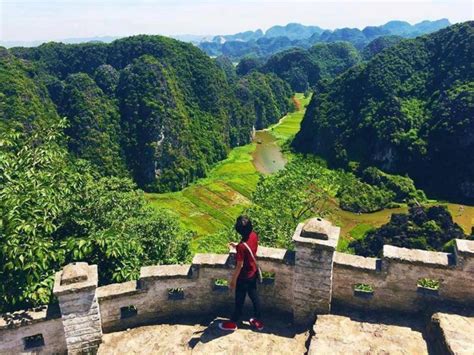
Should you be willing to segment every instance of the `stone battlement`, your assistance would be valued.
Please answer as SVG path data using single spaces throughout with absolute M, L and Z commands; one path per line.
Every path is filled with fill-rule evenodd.
M 259 288 L 264 309 L 285 315 L 301 325 L 312 325 L 317 314 L 329 313 L 332 305 L 364 309 L 415 312 L 440 305 L 458 304 L 464 306 L 474 306 L 474 241 L 456 240 L 454 254 L 408 249 L 385 245 L 382 258 L 368 258 L 336 252 L 340 229 L 323 220 L 313 219 L 307 223 L 298 225 L 293 237 L 295 251 L 260 247 L 257 255 L 261 269 L 270 275 Z M 70 264 L 56 274 L 54 292 L 59 302 L 59 310 L 53 311 L 54 306 L 4 315 L 0 323 L 0 353 L 33 351 L 78 353 L 95 349 L 101 341 L 102 333 L 154 323 L 181 315 L 215 314 L 220 311 L 230 311 L 233 306 L 233 295 L 221 281 L 228 279 L 235 264 L 234 253 L 225 254 L 196 254 L 191 264 L 150 266 L 142 267 L 139 280 L 97 287 L 97 266 L 84 263 Z M 420 279 L 428 279 L 438 284 L 435 289 L 419 286 Z

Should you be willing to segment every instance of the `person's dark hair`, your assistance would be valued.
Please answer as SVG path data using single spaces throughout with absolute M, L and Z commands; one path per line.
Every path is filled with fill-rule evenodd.
M 251 220 L 245 215 L 242 215 L 237 218 L 235 225 L 235 230 L 241 235 L 243 239 L 247 239 L 253 230 L 253 228 Z

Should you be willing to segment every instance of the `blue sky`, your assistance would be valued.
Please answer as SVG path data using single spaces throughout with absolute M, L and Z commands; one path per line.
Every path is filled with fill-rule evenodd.
M 393 19 L 405 20 L 412 23 L 427 19 L 447 18 L 454 23 L 473 19 L 473 2 L 469 0 L 420 0 L 416 1 L 400 0 L 357 1 L 351 0 L 320 1 L 300 0 L 290 1 L 276 0 L 206 0 L 99 0 L 0 0 L 0 40 L 11 41 L 54 40 L 68 38 L 104 36 L 124 36 L 142 33 L 171 35 L 176 34 L 225 34 L 260 28 L 264 30 L 275 24 L 285 24 L 291 22 L 316 25 L 326 28 L 355 27 L 361 28 L 367 25 L 379 25 Z

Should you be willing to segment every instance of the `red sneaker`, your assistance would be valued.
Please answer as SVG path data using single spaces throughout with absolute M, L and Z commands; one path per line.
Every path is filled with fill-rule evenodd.
M 251 318 L 249 321 L 249 323 L 259 331 L 263 330 L 264 329 L 264 325 L 263 322 L 258 320 L 254 318 Z
M 237 326 L 235 322 L 229 321 L 226 321 L 219 323 L 219 328 L 222 330 L 229 331 L 233 331 L 237 330 Z

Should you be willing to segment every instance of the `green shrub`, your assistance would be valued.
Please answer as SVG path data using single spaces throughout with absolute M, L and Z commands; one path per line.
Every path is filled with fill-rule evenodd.
M 364 292 L 368 292 L 370 293 L 374 291 L 372 286 L 368 284 L 360 283 L 359 283 L 355 285 L 354 288 L 355 291 Z
M 426 278 L 421 278 L 423 279 L 419 279 L 417 283 L 417 286 L 425 288 L 433 289 L 434 290 L 438 290 L 440 286 L 440 282 L 437 280 Z

